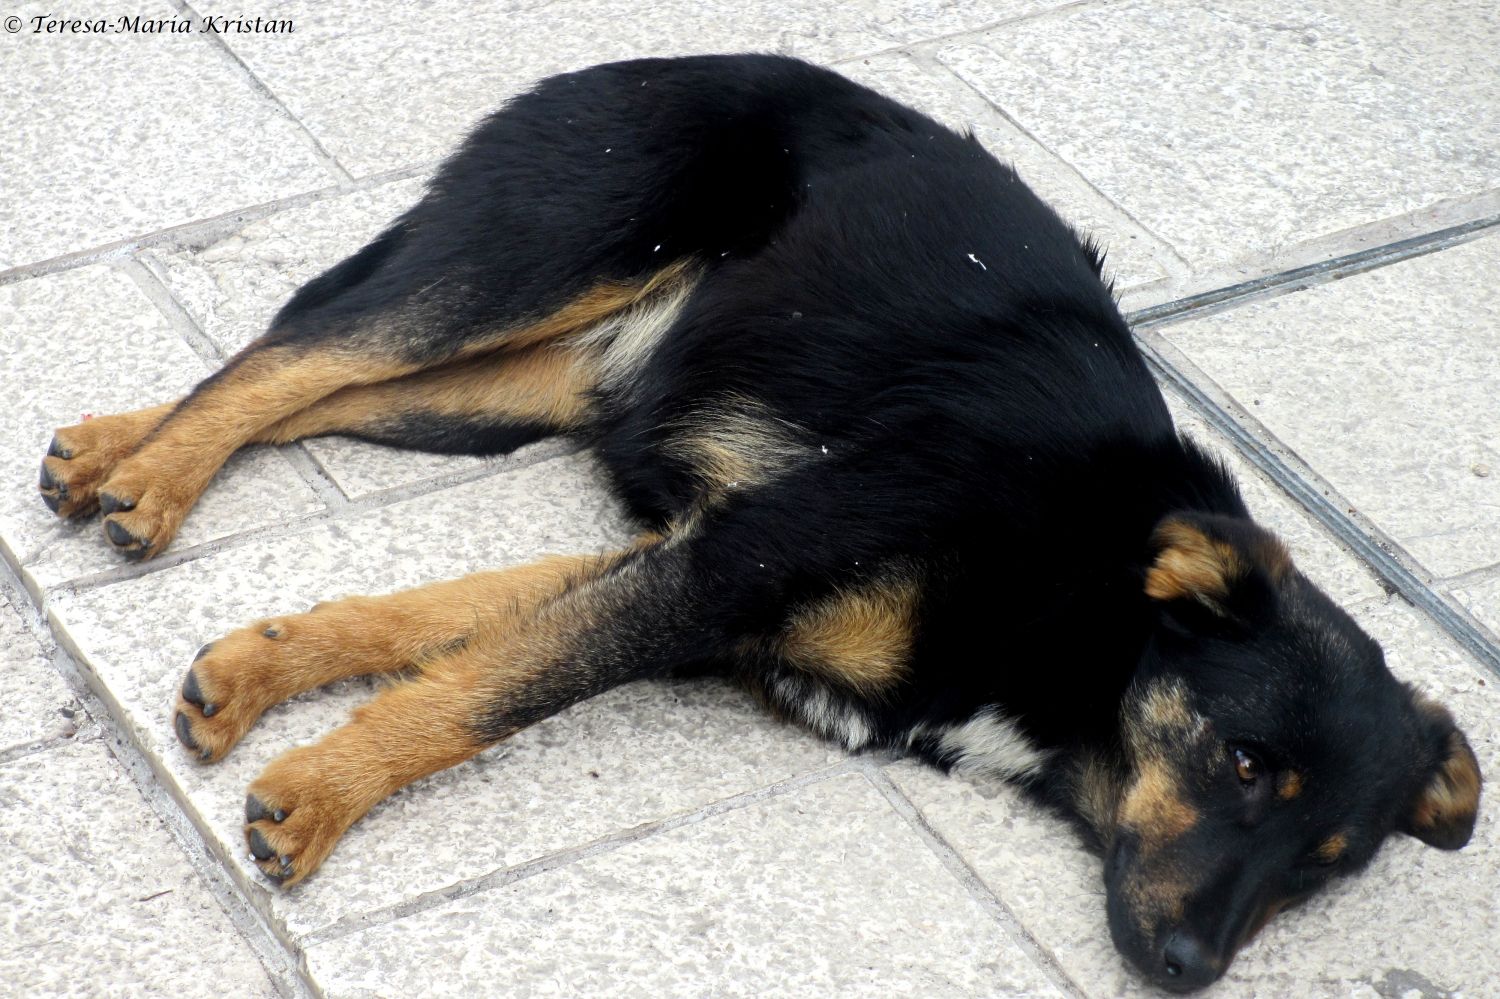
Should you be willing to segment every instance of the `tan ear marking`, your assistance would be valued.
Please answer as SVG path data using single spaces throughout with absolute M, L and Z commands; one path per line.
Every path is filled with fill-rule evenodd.
M 1418 800 L 1411 818 L 1412 826 L 1418 830 L 1471 823 L 1477 812 L 1481 781 L 1476 759 L 1460 732 L 1456 730 L 1448 736 L 1448 756 Z
M 1146 594 L 1154 599 L 1163 600 L 1194 598 L 1211 603 L 1228 596 L 1230 581 L 1242 573 L 1237 553 L 1228 544 L 1211 539 L 1196 528 L 1182 520 L 1171 519 L 1162 523 L 1155 532 L 1154 541 L 1163 548 L 1147 574 Z
M 1329 863 L 1336 861 L 1344 852 L 1347 848 L 1348 842 L 1347 837 L 1342 833 L 1336 833 L 1324 840 L 1319 846 L 1316 853 L 1320 860 Z

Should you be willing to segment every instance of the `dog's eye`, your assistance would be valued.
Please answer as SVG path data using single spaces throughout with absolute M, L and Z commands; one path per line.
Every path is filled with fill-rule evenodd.
M 1242 749 L 1233 750 L 1237 775 L 1240 781 L 1247 786 L 1255 783 L 1262 773 L 1262 765 L 1256 757 Z

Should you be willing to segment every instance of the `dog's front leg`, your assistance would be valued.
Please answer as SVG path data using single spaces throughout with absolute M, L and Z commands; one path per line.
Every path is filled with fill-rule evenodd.
M 494 627 L 479 626 L 462 648 L 419 665 L 412 678 L 398 683 L 355 712 L 352 721 L 314 745 L 295 749 L 273 762 L 248 788 L 245 831 L 250 851 L 268 876 L 289 886 L 318 868 L 345 830 L 382 799 L 415 780 L 463 761 L 514 733 L 577 702 L 634 679 L 668 673 L 679 666 L 696 663 L 724 644 L 716 594 L 697 580 L 686 549 L 650 542 L 608 562 L 591 578 L 577 579 L 519 619 Z

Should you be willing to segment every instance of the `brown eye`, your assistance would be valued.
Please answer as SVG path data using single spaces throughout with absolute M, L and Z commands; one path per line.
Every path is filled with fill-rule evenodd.
M 1241 782 L 1247 785 L 1253 784 L 1262 773 L 1261 763 L 1252 755 L 1241 749 L 1233 750 L 1237 775 Z

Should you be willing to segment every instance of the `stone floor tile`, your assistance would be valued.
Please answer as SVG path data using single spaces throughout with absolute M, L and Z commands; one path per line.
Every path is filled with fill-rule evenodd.
M 72 735 L 82 710 L 67 685 L 52 667 L 43 649 L 27 629 L 21 615 L 4 594 L 0 592 L 0 757 L 8 750 L 44 740 Z
M 1453 591 L 1454 595 L 1477 619 L 1494 633 L 1500 636 L 1500 574 L 1486 579 L 1481 578 L 1456 586 Z
M 62 522 L 43 505 L 33 485 L 54 428 L 77 423 L 84 412 L 104 414 L 143 407 L 178 397 L 209 371 L 126 274 L 102 264 L 0 286 L 0 326 L 6 336 L 6 363 L 0 371 L 0 390 L 7 402 L 7 419 L 0 426 L 0 480 L 9 484 L 0 503 L 0 539 L 38 584 L 44 587 L 87 573 L 116 567 L 124 563 L 104 539 L 97 516 L 81 522 Z M 281 455 L 259 447 L 238 454 L 217 477 L 185 523 L 173 546 L 178 549 L 322 508 L 322 504 Z
M 1495 393 L 1500 381 L 1500 302 L 1475 290 L 1500 284 L 1500 237 L 1492 236 L 1322 286 L 1161 329 L 1162 334 L 1365 515 L 1437 576 L 1449 576 L 1500 562 L 1500 440 L 1495 437 Z
M 1482 0 L 1415 9 L 1396 0 L 1320 0 L 1314 3 L 1239 1 L 1207 5 L 1138 2 L 1082 5 L 944 47 L 938 56 L 1149 230 L 1163 237 L 1197 269 L 1219 267 L 1250 254 L 1265 255 L 1271 271 L 1280 252 L 1296 244 L 1500 187 L 1500 116 L 1475 112 L 1492 107 L 1500 76 L 1493 54 L 1500 45 L 1500 9 Z
M 843 776 L 623 846 L 616 850 L 309 949 L 309 971 L 328 996 L 358 997 L 388 994 L 456 994 L 664 996 L 1033 996 L 1058 994 L 1029 958 L 967 894 L 876 791 L 860 776 Z
M 1392 995 L 1424 982 L 1422 995 L 1483 995 L 1500 977 L 1500 957 L 1491 945 L 1500 933 L 1500 911 L 1494 903 L 1494 885 L 1500 882 L 1500 821 L 1493 803 L 1485 800 L 1473 841 L 1462 852 L 1444 853 L 1402 836 L 1392 838 L 1367 870 L 1277 918 L 1241 953 L 1214 997 Z M 1022 800 L 1012 789 L 944 778 L 927 769 L 902 762 L 888 771 L 917 805 L 925 819 L 960 852 L 1041 944 L 1091 997 L 1153 996 L 1112 947 L 1106 922 L 1100 861 L 1078 846 L 1060 821 Z M 1382 644 L 1393 672 L 1450 706 L 1464 728 L 1487 775 L 1500 774 L 1500 718 L 1495 681 L 1419 614 L 1394 598 L 1365 604 L 1354 616 Z
M 1001 161 L 1012 165 L 1027 184 L 1068 222 L 1095 239 L 1107 252 L 1107 272 L 1121 293 L 1167 278 L 1169 274 L 1157 257 L 1156 241 L 1114 208 L 1070 168 L 1009 123 L 971 89 L 942 70 L 929 70 L 903 54 L 891 53 L 843 62 L 835 68 L 853 79 L 928 114 L 949 127 L 960 130 L 971 129 L 984 146 Z
M 1298 504 L 1269 479 L 1250 465 L 1220 432 L 1215 430 L 1175 392 L 1169 389 L 1164 394 L 1178 428 L 1228 466 L 1235 478 L 1253 517 L 1283 540 L 1300 570 L 1339 604 L 1345 606 L 1383 595 L 1385 591 L 1376 576 L 1360 561 L 1350 554 Z
M 254 954 L 184 858 L 169 834 L 98 741 L 65 746 L 0 766 L 0 843 L 8 866 L 0 888 L 0 991 L 15 996 L 165 997 L 187 999 L 225 996 L 272 997 L 278 994 Z
M 411 5 L 394 0 L 322 2 L 281 4 L 277 16 L 292 16 L 299 28 L 290 36 L 237 36 L 228 40 L 235 51 L 347 169 L 359 175 L 444 157 L 479 117 L 543 76 L 611 60 L 711 52 L 785 51 L 820 62 L 887 48 L 943 32 L 974 27 L 1056 5 L 1048 0 L 1007 0 L 978 7 L 953 3 L 936 10 L 924 3 L 831 4 L 818 0 L 783 0 L 772 7 L 725 0 L 664 0 L 644 6 L 631 0 L 559 0 L 549 3 L 514 2 L 489 6 Z M 351 75 L 349 66 L 379 67 Z M 231 9 L 216 0 L 206 10 Z M 470 43 L 478 35 L 488 39 L 484 46 Z
M 272 710 L 224 762 L 209 768 L 192 763 L 171 732 L 170 705 L 195 648 L 259 616 L 298 612 L 319 600 L 354 593 L 385 593 L 425 582 L 528 561 L 543 554 L 616 548 L 630 534 L 584 456 L 569 456 L 396 504 L 298 535 L 206 557 L 142 578 L 53 599 L 53 617 L 111 693 L 122 724 L 149 753 L 158 757 L 226 850 L 248 872 L 240 826 L 244 787 L 279 752 L 317 738 L 346 719 L 348 711 L 378 688 L 374 682 L 355 681 Z M 470 763 L 412 786 L 377 808 L 352 830 L 322 870 L 292 892 L 270 891 L 273 911 L 296 934 L 419 894 L 837 762 L 841 754 L 804 734 L 775 722 L 743 695 L 715 682 L 634 684 L 547 720 Z M 466 533 L 456 534 L 453 510 L 486 512 Z
M 126 33 L 32 34 L 32 18 L 173 18 L 178 11 L 163 0 L 25 4 L 5 12 L 27 22 L 22 32 L 2 37 L 5 89 L 6 143 L 0 158 L 0 269 L 38 261 L 331 184 L 336 178 L 321 163 L 296 126 L 263 97 L 206 38 L 196 35 L 145 35 Z

